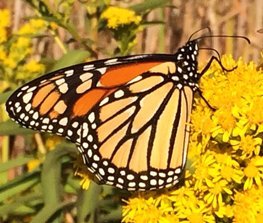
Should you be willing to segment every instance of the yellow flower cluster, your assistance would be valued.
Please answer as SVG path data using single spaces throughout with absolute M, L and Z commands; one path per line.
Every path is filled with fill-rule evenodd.
M 196 98 L 191 120 L 192 124 L 192 131 L 190 139 L 188 159 L 184 186 L 176 190 L 169 190 L 164 194 L 160 195 L 155 192 L 141 193 L 139 197 L 129 199 L 123 209 L 123 221 L 128 223 L 147 222 L 163 223 L 170 222 L 197 223 L 212 222 L 258 223 L 263 221 L 263 158 L 261 150 L 263 146 L 262 140 L 263 132 L 263 71 L 257 68 L 253 61 L 247 64 L 241 59 L 234 61 L 231 56 L 223 56 L 222 62 L 225 67 L 230 69 L 237 66 L 232 72 L 223 72 L 221 67 L 215 62 L 201 79 L 200 87 L 205 97 L 216 111 L 212 111 L 201 98 Z
M 6 41 L 7 39 L 7 32 L 6 27 L 7 29 L 10 25 L 10 13 L 7 9 L 4 9 L 0 10 L 0 19 L 1 17 L 0 22 L 0 44 Z
M 101 19 L 103 19 L 107 21 L 107 24 L 108 28 L 114 29 L 118 29 L 119 27 L 123 27 L 123 26 L 132 24 L 139 25 L 142 19 L 140 16 L 136 15 L 134 11 L 129 9 L 117 7 L 110 7 L 104 11 L 101 16 Z
M 17 84 L 23 83 L 35 77 L 44 72 L 45 67 L 37 60 L 33 58 L 33 40 L 32 36 L 40 35 L 47 27 L 47 23 L 42 20 L 38 19 L 32 19 L 30 20 L 22 26 L 20 28 L 16 33 L 8 33 L 7 30 L 11 24 L 11 20 L 10 11 L 7 9 L 2 9 L 0 12 L 0 64 L 1 68 L 0 75 L 0 92 L 4 91 L 8 88 L 15 88 Z

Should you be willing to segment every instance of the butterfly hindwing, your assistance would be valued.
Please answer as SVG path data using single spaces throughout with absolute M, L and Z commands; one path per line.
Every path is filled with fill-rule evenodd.
M 130 190 L 145 190 L 161 188 L 171 185 L 175 185 L 178 181 L 183 171 L 188 142 L 189 130 L 189 116 L 191 109 L 193 92 L 188 86 L 183 89 L 178 89 L 177 85 L 172 81 L 164 71 L 170 69 L 172 65 L 168 63 L 162 63 L 162 69 L 158 72 L 158 66 L 148 72 L 138 76 L 116 91 L 103 99 L 98 105 L 94 107 L 83 122 L 79 144 L 79 149 L 88 168 L 97 177 L 99 181 L 122 188 Z M 161 71 L 165 73 L 158 73 Z

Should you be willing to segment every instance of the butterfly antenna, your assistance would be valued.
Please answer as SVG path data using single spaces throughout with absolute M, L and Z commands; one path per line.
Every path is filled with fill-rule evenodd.
M 251 43 L 249 38 L 245 37 L 247 36 L 235 35 L 205 35 L 200 37 L 199 37 L 194 40 L 198 41 L 206 38 L 238 38 L 246 40 L 249 44 Z

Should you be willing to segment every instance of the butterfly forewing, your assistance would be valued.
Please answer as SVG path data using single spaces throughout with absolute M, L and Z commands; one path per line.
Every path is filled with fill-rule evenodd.
M 128 190 L 140 190 L 159 189 L 177 184 L 185 166 L 189 134 L 189 120 L 194 92 L 197 87 L 197 79 L 196 62 L 197 48 L 195 42 L 190 42 L 185 46 L 181 48 L 173 55 L 141 55 L 103 60 L 72 66 L 43 76 L 19 88 L 7 101 L 7 110 L 11 118 L 25 127 L 64 136 L 76 144 L 89 171 L 96 177 L 99 182 L 104 183 Z

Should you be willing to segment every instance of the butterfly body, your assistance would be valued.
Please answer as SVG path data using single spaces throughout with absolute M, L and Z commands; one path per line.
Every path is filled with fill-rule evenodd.
M 14 92 L 6 103 L 7 110 L 11 118 L 23 126 L 32 129 L 52 133 L 63 136 L 76 144 L 88 169 L 100 183 L 103 183 L 132 191 L 137 190 L 154 190 L 173 186 L 178 183 L 185 167 L 190 128 L 189 125 L 194 93 L 198 88 L 198 82 L 201 76 L 197 71 L 197 64 L 198 46 L 197 41 L 191 40 L 174 54 L 157 54 L 139 55 L 115 58 L 80 64 L 56 71 L 38 78 L 26 84 Z

